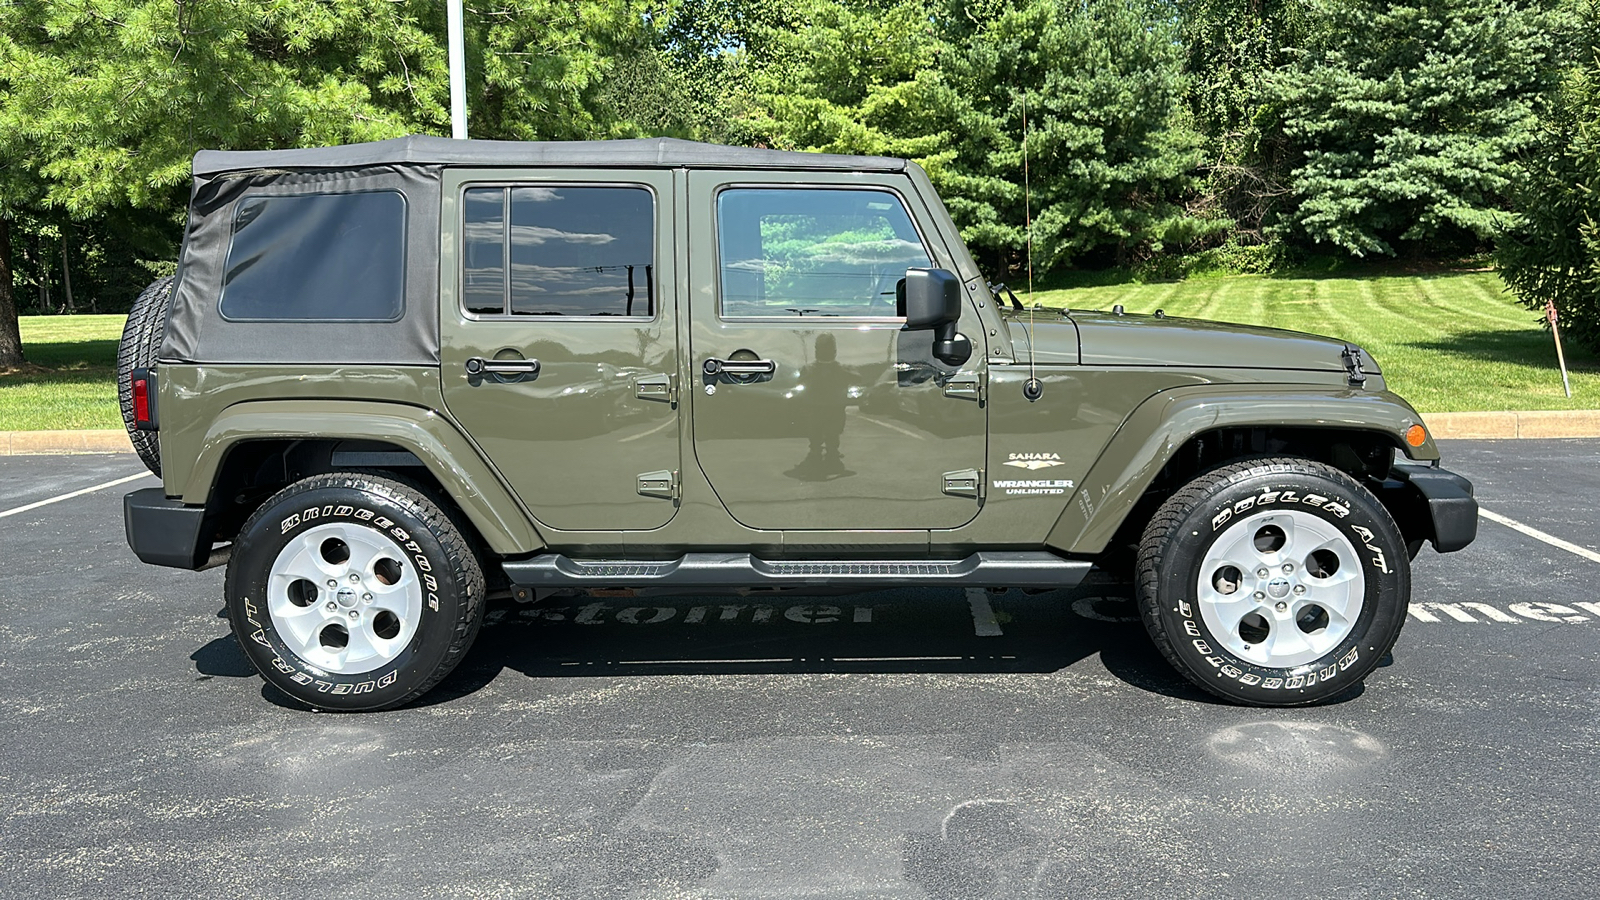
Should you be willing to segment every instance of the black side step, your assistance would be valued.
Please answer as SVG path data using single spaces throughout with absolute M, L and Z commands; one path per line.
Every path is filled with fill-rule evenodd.
M 913 561 L 761 560 L 747 553 L 689 553 L 673 561 L 582 561 L 555 554 L 502 563 L 507 577 L 516 586 L 549 589 L 561 588 L 652 587 L 696 588 L 834 586 L 885 587 L 927 585 L 1059 588 L 1077 586 L 1093 565 L 1083 560 L 1067 560 L 1043 551 L 978 551 L 961 560 Z

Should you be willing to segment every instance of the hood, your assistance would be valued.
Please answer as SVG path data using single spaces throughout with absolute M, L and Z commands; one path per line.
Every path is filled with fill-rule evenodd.
M 1035 315 L 1033 339 L 1038 363 L 1152 367 L 1285 369 L 1336 372 L 1347 372 L 1344 355 L 1347 341 L 1286 330 L 1191 319 L 1074 310 L 1068 315 L 1061 311 L 1039 309 Z M 1027 312 L 1006 311 L 1017 359 L 1028 359 Z M 1361 353 L 1362 369 L 1369 374 L 1380 374 L 1370 354 Z

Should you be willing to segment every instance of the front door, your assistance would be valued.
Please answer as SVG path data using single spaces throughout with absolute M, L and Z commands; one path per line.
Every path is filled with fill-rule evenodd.
M 448 171 L 443 188 L 442 214 L 446 232 L 441 261 L 441 364 L 446 405 L 541 523 L 565 531 L 647 529 L 662 526 L 675 514 L 679 459 L 672 173 L 660 171 Z
M 947 251 L 913 224 L 928 217 L 906 178 L 855 174 L 850 187 L 800 185 L 782 173 L 693 172 L 689 175 L 691 318 L 692 415 L 697 461 L 724 506 L 742 525 L 762 529 L 868 530 L 954 528 L 971 520 L 979 508 L 977 471 L 985 459 L 986 410 L 978 399 L 985 349 L 980 329 L 972 359 L 960 368 L 933 359 L 931 332 L 906 332 L 896 312 L 896 287 L 908 267 L 953 267 Z

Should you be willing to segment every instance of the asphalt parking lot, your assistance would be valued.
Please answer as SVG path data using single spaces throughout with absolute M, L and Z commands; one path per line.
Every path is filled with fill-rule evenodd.
M 1392 658 L 1354 698 L 1322 708 L 1270 711 L 1221 706 L 1187 686 L 1151 648 L 1120 584 L 1100 580 L 1070 593 L 928 591 L 769 600 L 592 598 L 535 608 L 500 602 L 464 666 L 417 707 L 372 715 L 317 714 L 296 708 L 253 675 L 220 614 L 222 570 L 188 573 L 140 565 L 123 542 L 121 493 L 156 483 L 148 477 L 7 515 L 17 507 L 139 473 L 133 456 L 0 457 L 0 897 L 1052 898 L 1065 897 L 1595 897 L 1600 830 L 1600 562 L 1489 520 L 1466 552 L 1418 558 L 1411 616 Z M 1447 442 L 1446 465 L 1472 478 L 1485 509 L 1584 549 L 1600 551 L 1600 441 Z

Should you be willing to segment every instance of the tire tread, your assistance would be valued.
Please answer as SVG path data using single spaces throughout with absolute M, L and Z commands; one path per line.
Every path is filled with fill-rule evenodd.
M 404 508 L 426 526 L 443 548 L 453 576 L 462 587 L 462 605 L 445 655 L 433 672 L 408 693 L 384 703 L 363 709 L 369 711 L 392 709 L 412 702 L 430 691 L 453 671 L 469 651 L 481 627 L 486 600 L 481 561 L 448 511 L 418 487 L 393 479 L 365 473 L 334 472 L 307 477 L 284 488 L 262 503 L 240 528 L 240 536 L 249 535 L 268 510 L 298 495 L 324 489 L 351 490 L 372 494 Z M 244 548 L 235 547 L 236 554 Z
M 131 376 L 134 369 L 153 367 L 156 363 L 165 329 L 167 311 L 170 305 L 174 276 L 166 276 L 151 283 L 138 296 L 130 309 L 118 347 L 117 376 L 119 405 L 130 442 L 142 461 L 153 474 L 161 476 L 161 468 L 158 432 L 138 430 L 134 418 Z
M 1136 603 L 1145 626 L 1163 657 L 1190 682 L 1210 694 L 1238 704 L 1240 697 L 1221 690 L 1210 680 L 1201 677 L 1184 664 L 1174 648 L 1174 642 L 1160 615 L 1159 569 L 1175 532 L 1196 507 L 1224 487 L 1260 475 L 1300 474 L 1327 478 L 1353 490 L 1366 490 L 1348 474 L 1327 464 L 1296 457 L 1264 457 L 1230 462 L 1202 474 L 1179 489 L 1160 506 L 1144 531 L 1138 549 L 1135 587 Z M 1321 701 L 1310 699 L 1297 702 L 1291 701 L 1276 705 L 1312 705 Z M 1393 646 L 1392 639 L 1379 655 L 1386 654 Z M 1377 510 L 1387 517 L 1387 509 L 1376 503 Z M 1391 517 L 1388 524 L 1398 533 Z

